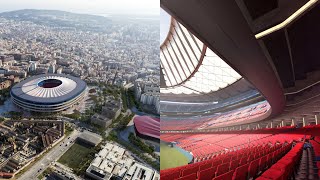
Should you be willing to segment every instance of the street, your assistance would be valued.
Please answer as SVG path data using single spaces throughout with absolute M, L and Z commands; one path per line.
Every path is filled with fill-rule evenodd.
M 73 143 L 69 142 L 71 141 L 75 142 L 74 141 L 80 134 L 80 132 L 75 129 L 71 134 L 69 137 L 67 137 L 60 142 L 43 157 L 39 160 L 23 174 L 17 179 L 22 180 L 26 180 L 37 179 L 37 175 L 38 177 L 52 162 L 56 161 L 70 148 Z

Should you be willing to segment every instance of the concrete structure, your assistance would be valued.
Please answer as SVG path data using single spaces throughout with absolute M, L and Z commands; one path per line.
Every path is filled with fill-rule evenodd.
M 114 99 L 111 99 L 107 100 L 105 104 L 102 108 L 102 110 L 101 114 L 110 119 L 114 119 L 118 117 L 120 115 L 121 111 L 121 103 L 120 99 L 116 100 Z
M 154 170 L 134 161 L 134 159 L 121 147 L 115 144 L 107 143 L 100 152 L 96 154 L 96 158 L 92 161 L 90 165 L 86 171 L 86 175 L 94 179 L 99 180 L 105 180 L 110 179 L 113 177 L 118 179 L 135 180 L 141 179 L 146 180 L 158 180 L 159 176 Z
M 128 171 L 123 180 L 137 180 L 141 179 L 146 180 L 152 180 L 155 173 L 153 170 L 141 164 L 137 163 L 135 163 Z
M 110 119 L 104 116 L 97 113 L 95 113 L 91 118 L 91 123 L 104 127 L 107 127 L 112 123 L 112 119 Z
M 99 144 L 102 140 L 102 137 L 99 135 L 98 134 L 87 131 L 84 131 L 77 139 L 77 141 L 80 141 L 91 146 L 95 146 Z
M 37 69 L 37 63 L 35 62 L 31 62 L 29 69 L 30 72 L 36 71 Z
M 24 109 L 29 111 L 40 112 L 58 112 L 69 108 L 76 104 L 78 101 L 84 97 L 86 87 L 87 87 L 86 83 L 80 79 L 72 76 L 51 74 L 46 75 L 42 74 L 43 75 L 34 76 L 23 81 L 15 85 L 11 90 L 12 101 L 18 106 Z
M 117 100 L 113 98 L 109 98 L 105 103 L 105 104 L 102 108 L 101 114 L 95 113 L 91 118 L 91 123 L 93 123 L 103 127 L 107 127 L 112 123 L 112 119 L 115 119 L 120 115 L 121 111 L 121 103 L 120 99 Z
M 142 104 L 146 105 L 150 105 L 155 107 L 156 111 L 156 113 L 160 114 L 160 93 L 159 80 L 155 78 L 150 77 L 146 79 L 142 79 L 140 78 L 135 81 L 134 88 L 135 96 L 136 100 L 141 102 Z
M 58 68 L 60 69 L 57 69 L 57 74 L 62 74 L 63 69 L 62 68 Z
M 54 64 L 50 64 L 48 71 L 48 73 L 55 73 L 56 69 L 55 70 L 55 65 Z
M 3 80 L 5 81 L 0 82 L 0 90 L 6 89 L 10 87 L 12 85 L 12 81 L 8 80 Z

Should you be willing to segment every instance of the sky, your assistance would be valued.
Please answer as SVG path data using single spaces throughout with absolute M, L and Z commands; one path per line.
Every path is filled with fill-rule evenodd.
M 0 12 L 16 10 L 25 9 L 39 9 L 60 10 L 78 13 L 108 15 L 130 15 L 128 14 L 137 15 L 159 15 L 160 11 L 160 0 L 0 0 Z
M 160 9 L 160 44 L 162 44 L 162 43 L 165 39 L 168 33 L 170 27 L 171 17 L 167 12 L 162 9 Z

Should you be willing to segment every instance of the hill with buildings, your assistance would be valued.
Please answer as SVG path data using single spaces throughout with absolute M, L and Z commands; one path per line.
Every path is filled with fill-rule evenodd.
M 36 24 L 41 25 L 53 27 L 57 27 L 74 28 L 90 31 L 97 31 L 106 30 L 109 25 L 110 27 L 111 21 L 109 18 L 101 16 L 85 14 L 73 13 L 64 11 L 54 10 L 42 10 L 28 9 L 20 10 L 0 13 L 0 17 L 17 21 L 29 21 Z

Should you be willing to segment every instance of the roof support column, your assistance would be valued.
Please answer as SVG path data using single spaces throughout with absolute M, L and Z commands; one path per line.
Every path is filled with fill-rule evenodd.
M 291 121 L 291 126 L 295 126 L 296 124 L 296 122 L 294 118 L 292 118 Z

